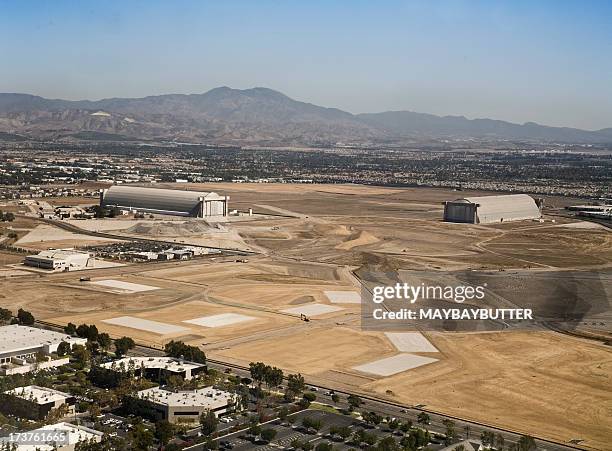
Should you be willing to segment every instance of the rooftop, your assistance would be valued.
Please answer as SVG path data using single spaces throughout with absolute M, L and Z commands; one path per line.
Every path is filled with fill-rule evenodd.
M 138 392 L 138 397 L 159 404 L 171 407 L 179 407 L 183 406 L 194 407 L 202 407 L 212 409 L 226 406 L 234 397 L 232 393 L 209 387 L 194 390 L 184 391 L 174 391 L 165 389 L 161 387 L 155 387 L 144 390 Z
M 5 392 L 5 394 L 9 394 L 23 399 L 30 400 L 40 405 L 62 401 L 72 396 L 71 395 L 60 391 L 40 386 L 31 385 L 29 386 L 19 387 Z
M 165 369 L 172 372 L 181 372 L 190 369 L 202 368 L 204 365 L 199 363 L 187 361 L 171 357 L 128 357 L 118 360 L 102 364 L 101 366 L 110 369 L 114 367 L 119 368 L 123 364 L 127 369 L 131 362 L 133 362 L 135 368 L 139 368 L 143 366 L 146 368 L 159 369 Z
M 35 257 L 39 257 L 53 259 L 63 259 L 75 256 L 89 256 L 89 253 L 87 252 L 78 251 L 73 249 L 52 249 L 50 250 L 44 250 L 35 255 Z
M 56 345 L 63 341 L 71 343 L 86 341 L 83 339 L 76 338 L 63 333 L 52 331 L 26 326 L 15 325 L 0 326 L 0 354 L 26 350 L 47 345 Z

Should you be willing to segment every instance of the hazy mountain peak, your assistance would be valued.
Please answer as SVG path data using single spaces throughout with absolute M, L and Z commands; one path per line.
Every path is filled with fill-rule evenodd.
M 58 99 L 49 99 L 29 94 L 12 93 L 0 94 L 0 132 L 30 134 L 36 136 L 73 136 L 81 132 L 94 132 L 85 136 L 105 136 L 109 134 L 143 139 L 156 138 L 190 140 L 200 142 L 300 144 L 370 141 L 396 139 L 408 137 L 485 137 L 489 138 L 546 140 L 562 142 L 612 142 L 612 128 L 593 132 L 569 128 L 550 127 L 528 122 L 522 125 L 493 119 L 468 119 L 461 115 L 439 116 L 409 111 L 392 111 L 354 115 L 335 108 L 327 108 L 295 100 L 278 91 L 263 86 L 240 90 L 223 85 L 201 94 L 171 94 L 134 98 L 112 98 L 95 101 L 69 101 Z

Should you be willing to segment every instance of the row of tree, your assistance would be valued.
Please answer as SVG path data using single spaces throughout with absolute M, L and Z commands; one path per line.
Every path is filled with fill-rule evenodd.
M 90 350 L 95 352 L 99 348 L 106 352 L 110 350 L 113 343 L 115 349 L 114 351 L 116 356 L 120 357 L 126 354 L 131 349 L 135 348 L 135 343 L 133 339 L 129 337 L 122 337 L 118 339 L 112 340 L 109 334 L 104 332 L 99 332 L 95 325 L 82 324 L 78 326 L 72 323 L 68 323 L 64 328 L 65 333 L 82 338 L 86 338 L 88 341 L 88 346 Z
M 13 313 L 10 309 L 0 308 L 0 324 L 6 324 L 8 323 L 24 325 L 30 326 L 35 324 L 35 319 L 31 312 L 25 310 L 21 308 L 19 309 L 15 318 L 13 317 Z

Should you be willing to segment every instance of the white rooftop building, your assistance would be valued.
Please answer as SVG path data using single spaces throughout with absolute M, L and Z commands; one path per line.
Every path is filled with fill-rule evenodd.
M 447 202 L 444 203 L 444 220 L 450 222 L 458 222 L 478 224 L 498 223 L 510 221 L 538 219 L 541 218 L 541 201 L 536 202 L 536 200 L 525 194 L 514 194 L 510 195 L 500 195 L 476 197 L 469 197 Z
M 46 418 L 52 409 L 59 409 L 66 404 L 66 414 L 74 413 L 75 398 L 71 395 L 60 391 L 45 387 L 30 385 L 31 386 L 18 387 L 4 392 L 4 398 L 9 397 L 19 398 L 20 403 L 1 403 L 0 408 L 4 413 L 37 420 Z
M 215 415 L 219 416 L 234 410 L 235 406 L 235 395 L 229 392 L 210 387 L 200 389 L 184 391 L 176 391 L 170 390 L 160 387 L 154 387 L 149 389 L 140 391 L 136 394 L 137 398 L 151 404 L 152 409 L 155 411 L 156 417 L 167 420 L 173 423 L 186 422 L 197 422 L 200 414 L 206 411 L 212 411 Z
M 104 433 L 83 426 L 79 426 L 68 423 L 62 422 L 52 425 L 48 425 L 32 431 L 27 431 L 29 434 L 19 435 L 11 435 L 4 437 L 0 437 L 0 444 L 8 443 L 9 445 L 14 446 L 16 451 L 49 451 L 53 450 L 64 451 L 73 451 L 77 443 L 88 441 L 100 442 Z
M 39 405 L 62 402 L 71 397 L 71 395 L 60 391 L 45 387 L 30 385 L 31 386 L 18 387 L 3 393 L 21 398 L 22 399 L 27 400 Z
M 40 252 L 36 255 L 30 255 L 25 258 L 23 264 L 27 266 L 56 271 L 68 271 L 81 270 L 92 266 L 94 260 L 91 255 L 87 252 L 78 251 L 73 249 L 58 249 L 56 250 L 45 250 Z
M 101 367 L 111 370 L 118 371 L 124 371 L 131 367 L 138 372 L 144 367 L 146 377 L 156 381 L 160 376 L 175 375 L 180 376 L 187 380 L 189 380 L 197 374 L 207 370 L 206 364 L 197 363 L 171 357 L 127 357 L 122 359 L 102 364 Z
M 85 345 L 87 340 L 83 338 L 73 337 L 63 333 L 21 325 L 8 325 L 0 327 L 0 375 L 6 375 L 24 373 L 35 370 L 61 366 L 68 363 L 68 357 L 54 359 L 49 355 L 57 351 L 60 342 L 66 342 L 72 345 L 76 344 Z M 46 356 L 48 360 L 41 362 L 37 361 L 37 356 L 40 352 Z

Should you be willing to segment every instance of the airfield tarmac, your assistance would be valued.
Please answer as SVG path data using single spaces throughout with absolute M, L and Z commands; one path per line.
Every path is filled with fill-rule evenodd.
M 147 264 L 86 271 L 92 283 L 78 282 L 79 273 L 23 274 L 0 279 L 0 302 L 6 309 L 22 307 L 33 312 L 36 317 L 57 323 L 93 323 L 116 338 L 127 334 L 143 344 L 160 347 L 173 338 L 202 347 L 210 357 L 242 364 L 260 361 L 306 375 L 313 381 L 413 404 L 426 404 L 428 408 L 562 441 L 584 439 L 584 448 L 605 449 L 612 425 L 612 350 L 603 344 L 552 332 L 424 333 L 438 353 L 415 351 L 416 356 L 435 358 L 434 362 L 386 377 L 354 369 L 402 354 L 383 332 L 360 330 L 360 304 L 332 302 L 326 292 L 360 292 L 359 273 L 365 269 L 385 272 L 399 269 L 434 270 L 498 269 L 546 272 L 569 269 L 608 271 L 612 265 L 612 235 L 608 229 L 580 226 L 560 227 L 563 223 L 578 224 L 555 216 L 546 216 L 544 224 L 530 221 L 491 226 L 441 223 L 442 201 L 480 193 L 427 189 L 400 189 L 346 185 L 317 185 L 213 184 L 192 187 L 230 194 L 233 208 L 255 210 L 256 216 L 224 224 L 241 245 L 260 251 L 243 263 L 226 258 Z M 158 288 L 125 295 L 94 283 L 107 280 Z M 253 319 L 210 327 L 197 323 L 200 318 L 226 314 L 246 316 Z M 125 316 L 172 325 L 169 329 L 129 319 L 130 328 L 104 321 Z M 300 321 L 298 308 L 310 308 L 310 322 Z M 335 311 L 317 311 L 316 305 L 341 308 Z

